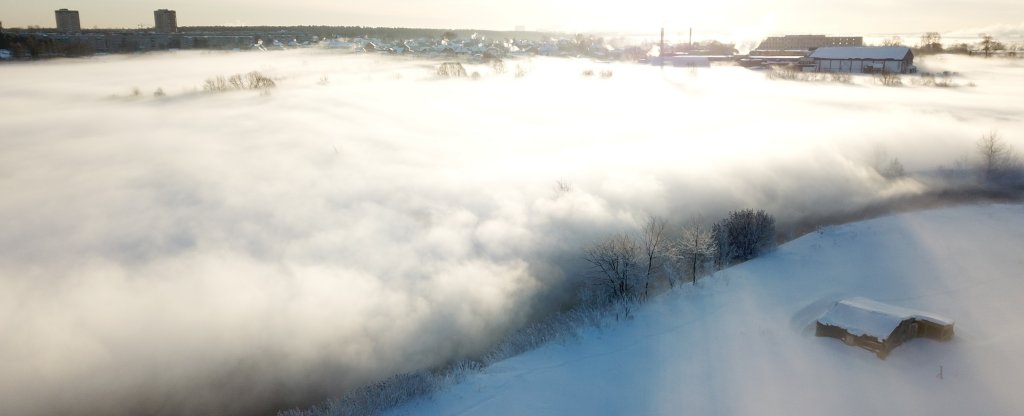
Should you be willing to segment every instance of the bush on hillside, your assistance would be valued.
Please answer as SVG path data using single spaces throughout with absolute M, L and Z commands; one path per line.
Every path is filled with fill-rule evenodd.
M 769 251 L 775 247 L 775 218 L 762 210 L 745 209 L 738 211 L 731 212 L 728 217 L 713 226 L 713 231 L 717 244 L 718 263 L 721 268 L 735 261 L 741 262 L 749 260 Z

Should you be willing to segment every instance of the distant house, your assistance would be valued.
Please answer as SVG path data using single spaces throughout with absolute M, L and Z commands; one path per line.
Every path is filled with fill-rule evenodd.
M 945 341 L 953 337 L 954 321 L 933 314 L 890 305 L 863 298 L 853 298 L 838 301 L 817 321 L 816 336 L 837 338 L 852 346 L 857 346 L 876 353 L 879 358 L 885 359 L 891 350 L 908 340 L 917 337 L 922 337 Z
M 816 71 L 821 72 L 876 73 L 884 72 L 902 74 L 916 72 L 913 62 L 914 56 L 909 48 L 901 46 L 891 47 L 824 47 L 816 49 L 808 58 L 813 62 Z

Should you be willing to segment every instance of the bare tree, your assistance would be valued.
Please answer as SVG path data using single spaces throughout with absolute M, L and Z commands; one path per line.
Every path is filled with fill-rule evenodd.
M 982 136 L 977 143 L 977 148 L 981 159 L 979 168 L 982 178 L 989 182 L 997 182 L 1009 179 L 1012 174 L 1019 173 L 1020 167 L 1020 161 L 1011 147 L 1000 138 L 997 133 L 993 132 Z
M 666 232 L 666 221 L 660 217 L 649 216 L 641 230 L 639 239 L 646 268 L 644 278 L 644 291 L 643 295 L 645 299 L 648 297 L 650 283 L 661 266 L 668 252 L 668 240 Z
M 937 32 L 927 32 L 922 35 L 921 39 L 920 50 L 927 53 L 940 53 L 944 50 L 941 41 L 941 35 Z
M 883 40 L 882 43 L 883 46 L 901 46 L 903 45 L 903 41 L 901 37 L 899 36 L 893 36 Z
M 629 234 L 620 234 L 598 243 L 585 250 L 584 258 L 592 267 L 591 275 L 596 286 L 601 288 L 608 301 L 634 298 L 638 288 L 638 281 L 643 274 L 641 263 L 642 251 L 641 244 Z
M 982 38 L 980 46 L 986 57 L 990 56 L 993 51 L 998 50 L 1001 45 L 999 42 L 994 40 L 993 36 L 983 33 L 978 36 Z
M 714 258 L 718 250 L 714 232 L 712 228 L 706 224 L 703 218 L 699 216 L 695 216 L 689 220 L 683 229 L 681 238 L 678 244 L 678 251 L 681 258 L 686 265 L 690 272 L 692 282 L 695 283 L 698 276 L 703 274 L 704 265 L 710 260 Z

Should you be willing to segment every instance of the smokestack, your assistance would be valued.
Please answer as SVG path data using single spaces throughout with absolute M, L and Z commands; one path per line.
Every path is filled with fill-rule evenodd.
M 665 45 L 664 40 L 664 28 L 661 28 L 660 40 L 659 53 L 659 57 L 663 56 L 664 54 L 664 49 Z
M 689 45 L 691 48 L 692 50 L 692 36 L 693 30 L 692 32 L 692 28 L 693 27 L 689 28 Z
M 658 62 L 659 66 L 663 68 L 664 66 L 664 53 L 665 49 L 664 32 L 664 26 L 661 29 L 661 34 L 660 38 Z

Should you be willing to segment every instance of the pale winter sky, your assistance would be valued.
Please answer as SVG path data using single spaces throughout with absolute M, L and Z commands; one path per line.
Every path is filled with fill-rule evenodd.
M 353 25 L 510 30 L 521 24 L 531 30 L 655 32 L 662 26 L 681 32 L 690 27 L 703 34 L 749 34 L 756 35 L 790 33 L 863 34 L 914 33 L 928 31 L 973 33 L 982 30 L 1019 34 L 1024 32 L 1024 3 L 1020 0 L 864 0 L 856 2 L 823 2 L 819 0 L 786 0 L 770 1 L 748 0 L 695 1 L 677 0 L 638 0 L 611 2 L 587 0 L 529 0 L 507 1 L 455 0 L 375 0 L 369 1 L 307 0 L 0 0 L 0 19 L 6 27 L 55 26 L 53 10 L 63 8 L 80 10 L 82 27 L 150 27 L 153 23 L 152 11 L 161 7 L 177 10 L 180 25 Z

